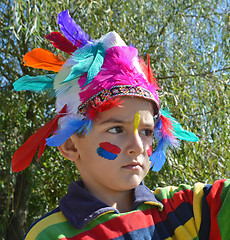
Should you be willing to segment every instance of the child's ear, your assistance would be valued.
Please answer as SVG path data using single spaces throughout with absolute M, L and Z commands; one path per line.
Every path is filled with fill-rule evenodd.
M 69 139 L 62 144 L 63 145 L 58 146 L 58 148 L 61 154 L 66 158 L 72 161 L 76 161 L 78 158 L 78 154 L 79 156 L 77 148 L 73 142 L 71 138 L 69 138 Z

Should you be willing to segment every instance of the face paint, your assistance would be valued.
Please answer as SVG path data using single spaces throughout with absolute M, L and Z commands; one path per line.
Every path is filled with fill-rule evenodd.
M 149 149 L 147 151 L 148 157 L 150 157 L 152 153 L 152 145 L 150 145 Z
M 134 124 L 133 122 L 134 128 L 134 134 L 138 134 L 138 128 L 140 121 L 140 115 L 137 111 L 137 113 L 135 113 L 134 118 Z
M 98 145 L 101 147 L 97 148 L 97 151 L 98 155 L 109 160 L 114 160 L 121 151 L 121 149 L 115 145 L 112 144 L 108 142 L 103 142 Z

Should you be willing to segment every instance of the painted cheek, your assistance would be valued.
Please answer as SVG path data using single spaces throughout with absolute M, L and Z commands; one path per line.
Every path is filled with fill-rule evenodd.
M 108 142 L 104 142 L 100 143 L 98 148 L 97 149 L 97 154 L 100 156 L 109 160 L 114 160 L 121 151 L 121 149 L 119 147 Z
M 138 134 L 138 128 L 140 121 L 140 115 L 137 111 L 137 113 L 135 113 L 134 118 L 134 124 L 133 122 L 134 128 L 134 134 Z
M 149 149 L 147 151 L 148 157 L 150 157 L 152 153 L 152 145 L 150 145 Z

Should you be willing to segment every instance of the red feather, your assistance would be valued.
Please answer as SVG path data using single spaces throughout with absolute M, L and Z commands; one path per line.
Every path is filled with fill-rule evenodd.
M 161 135 L 164 137 L 168 136 L 169 137 L 172 139 L 174 139 L 175 138 L 172 131 L 173 131 L 173 127 L 172 122 L 169 118 L 165 117 L 162 114 L 161 116 L 161 120 L 162 124 L 161 131 Z
M 55 47 L 69 54 L 71 54 L 77 50 L 77 47 L 74 45 L 73 45 L 71 41 L 70 41 L 60 33 L 58 32 L 53 32 L 51 33 L 46 35 L 45 38 L 49 40 L 50 40 L 54 47 Z
M 117 106 L 118 107 L 124 102 L 120 100 L 121 99 L 117 97 L 112 99 L 111 99 L 102 103 L 98 106 L 94 107 L 96 106 L 91 105 L 88 110 L 87 113 L 88 118 L 92 120 L 95 119 L 96 116 L 98 112 L 102 112 L 110 109 L 113 107 Z
M 59 118 L 64 116 L 66 112 L 67 105 L 65 105 L 57 116 L 41 128 L 35 133 L 31 136 L 27 140 L 14 154 L 12 160 L 12 169 L 14 172 L 18 172 L 23 170 L 29 166 L 36 152 L 38 147 L 39 147 L 38 160 L 37 158 L 37 162 L 45 150 L 46 142 L 46 138 L 53 132 L 57 129 L 58 124 L 58 120 Z
M 140 65 L 141 69 L 147 78 L 149 83 L 150 83 L 154 86 L 156 90 L 159 90 L 159 86 L 158 85 L 157 80 L 153 75 L 152 68 L 151 70 L 150 63 L 149 54 L 147 54 L 147 67 L 143 59 L 140 59 Z

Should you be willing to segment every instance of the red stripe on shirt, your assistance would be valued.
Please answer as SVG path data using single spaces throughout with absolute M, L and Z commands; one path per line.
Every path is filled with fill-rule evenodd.
M 210 211 L 211 223 L 209 239 L 212 240 L 220 240 L 221 238 L 220 232 L 218 224 L 217 216 L 219 212 L 221 205 L 221 194 L 224 184 L 225 180 L 219 180 L 214 183 L 211 189 L 211 190 L 206 198 L 209 206 Z
M 184 190 L 181 190 L 173 195 L 173 198 L 163 199 L 162 202 L 163 206 L 164 204 L 164 209 L 166 212 L 168 214 L 176 209 L 181 204 L 185 202 L 188 203 L 193 204 L 193 191 L 188 189 Z
M 119 237 L 129 232 L 144 228 L 147 228 L 156 224 L 153 220 L 152 214 L 155 214 L 151 211 L 157 212 L 158 211 L 156 207 L 152 208 L 154 209 L 148 209 L 144 211 L 138 211 L 119 216 L 115 218 L 103 223 L 98 225 L 92 229 L 81 233 L 76 236 L 75 236 L 68 238 L 62 238 L 59 240 L 76 240 L 80 239 L 82 240 L 103 239 L 110 239 L 114 238 Z M 159 215 L 159 221 L 163 221 L 161 220 Z M 128 223 L 125 226 L 124 223 Z

